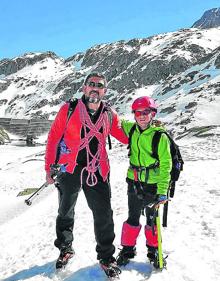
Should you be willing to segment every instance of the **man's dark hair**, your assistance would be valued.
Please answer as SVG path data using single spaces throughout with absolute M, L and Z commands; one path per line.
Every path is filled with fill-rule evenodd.
M 105 83 L 105 86 L 107 86 L 107 81 L 105 76 L 104 75 L 97 72 L 98 73 L 94 72 L 92 73 L 91 73 L 85 78 L 84 85 L 86 85 L 88 81 L 91 77 L 97 77 L 103 79 Z

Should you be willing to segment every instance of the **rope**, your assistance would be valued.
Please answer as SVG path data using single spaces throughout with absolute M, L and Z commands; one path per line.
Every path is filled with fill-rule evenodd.
M 81 185 L 83 181 L 83 174 L 85 170 L 89 173 L 86 180 L 86 184 L 89 186 L 93 186 L 97 184 L 97 177 L 95 173 L 98 169 L 101 161 L 107 161 L 107 153 L 105 158 L 101 158 L 101 153 L 105 148 L 106 142 L 106 138 L 108 135 L 110 128 L 107 112 L 103 112 L 104 107 L 103 107 L 98 119 L 94 125 L 91 120 L 84 103 L 80 99 L 78 103 L 79 105 L 80 120 L 85 133 L 84 138 L 80 142 L 79 150 L 86 149 L 87 161 L 87 166 L 82 169 L 81 174 Z M 94 137 L 96 137 L 98 141 L 98 148 L 95 154 L 93 155 L 89 147 L 90 140 Z M 103 129 L 103 133 L 100 132 L 101 127 Z M 90 130 L 87 133 L 87 127 Z

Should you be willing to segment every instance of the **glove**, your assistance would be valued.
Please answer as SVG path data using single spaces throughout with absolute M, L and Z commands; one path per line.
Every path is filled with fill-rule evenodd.
M 60 165 L 52 165 L 50 166 L 50 170 L 48 171 L 46 171 L 46 180 L 48 184 L 52 184 L 55 183 L 56 178 L 62 173 L 65 173 L 66 171 L 66 164 L 62 164 Z
M 53 173 L 50 171 L 46 171 L 46 182 L 49 184 L 53 184 L 55 182 L 53 178 L 52 177 Z
M 157 197 L 158 201 L 159 204 L 163 204 L 166 203 L 167 199 L 167 196 L 165 195 L 160 195 L 160 193 Z

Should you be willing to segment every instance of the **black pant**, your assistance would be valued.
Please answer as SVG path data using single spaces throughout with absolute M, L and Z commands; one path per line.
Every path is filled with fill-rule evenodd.
M 97 255 L 97 259 L 107 258 L 113 255 L 115 251 L 115 247 L 113 245 L 113 241 L 115 237 L 114 231 L 113 214 L 110 201 L 111 195 L 109 181 L 102 182 L 104 181 L 97 172 L 98 183 L 94 186 L 90 187 L 85 184 L 87 175 L 86 171 L 83 175 L 83 180 L 82 187 L 89 207 L 93 214 L 95 238 L 97 243 L 96 247 Z M 57 237 L 55 244 L 58 248 L 65 247 L 65 245 L 72 244 L 73 238 L 74 214 L 75 214 L 74 209 L 81 186 L 80 177 L 82 168 L 77 166 L 73 174 L 67 173 L 62 174 L 59 179 L 59 194 L 60 196 L 58 214 L 56 222 L 56 229 Z
M 143 207 L 145 212 L 146 218 L 146 225 L 147 225 L 151 226 L 153 222 L 155 225 L 154 214 L 154 210 L 150 209 L 151 208 L 145 207 L 150 203 L 155 202 L 157 195 L 156 196 L 157 188 L 156 184 L 148 184 L 136 182 L 132 181 L 134 180 L 127 179 L 128 187 L 128 217 L 127 222 L 128 224 L 133 226 L 137 226 L 141 223 L 139 222 Z

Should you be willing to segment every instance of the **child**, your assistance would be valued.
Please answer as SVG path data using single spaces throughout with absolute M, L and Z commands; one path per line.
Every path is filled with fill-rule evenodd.
M 135 123 L 126 121 L 122 121 L 122 126 L 127 136 L 129 137 L 129 132 L 133 130 L 132 136 L 130 136 L 130 153 L 129 151 L 130 165 L 127 172 L 128 196 L 128 219 L 124 222 L 122 227 L 121 242 L 122 248 L 117 258 L 117 265 L 124 265 L 128 263 L 130 259 L 136 255 L 136 240 L 141 229 L 139 221 L 143 207 L 153 202 L 157 202 L 161 204 L 165 203 L 167 199 L 167 192 L 170 180 L 170 173 L 172 165 L 172 160 L 170 152 L 170 146 L 168 137 L 164 134 L 162 134 L 158 145 L 158 155 L 159 161 L 152 157 L 152 139 L 155 131 L 164 129 L 154 125 L 153 120 L 157 112 L 157 107 L 153 99 L 146 96 L 136 98 L 132 105 L 132 111 L 134 114 Z M 157 257 L 157 251 L 158 247 L 156 223 L 154 221 L 154 231 L 152 231 L 152 209 L 146 208 L 147 223 L 144 230 L 146 239 L 147 255 L 148 259 L 155 264 L 155 260 Z

